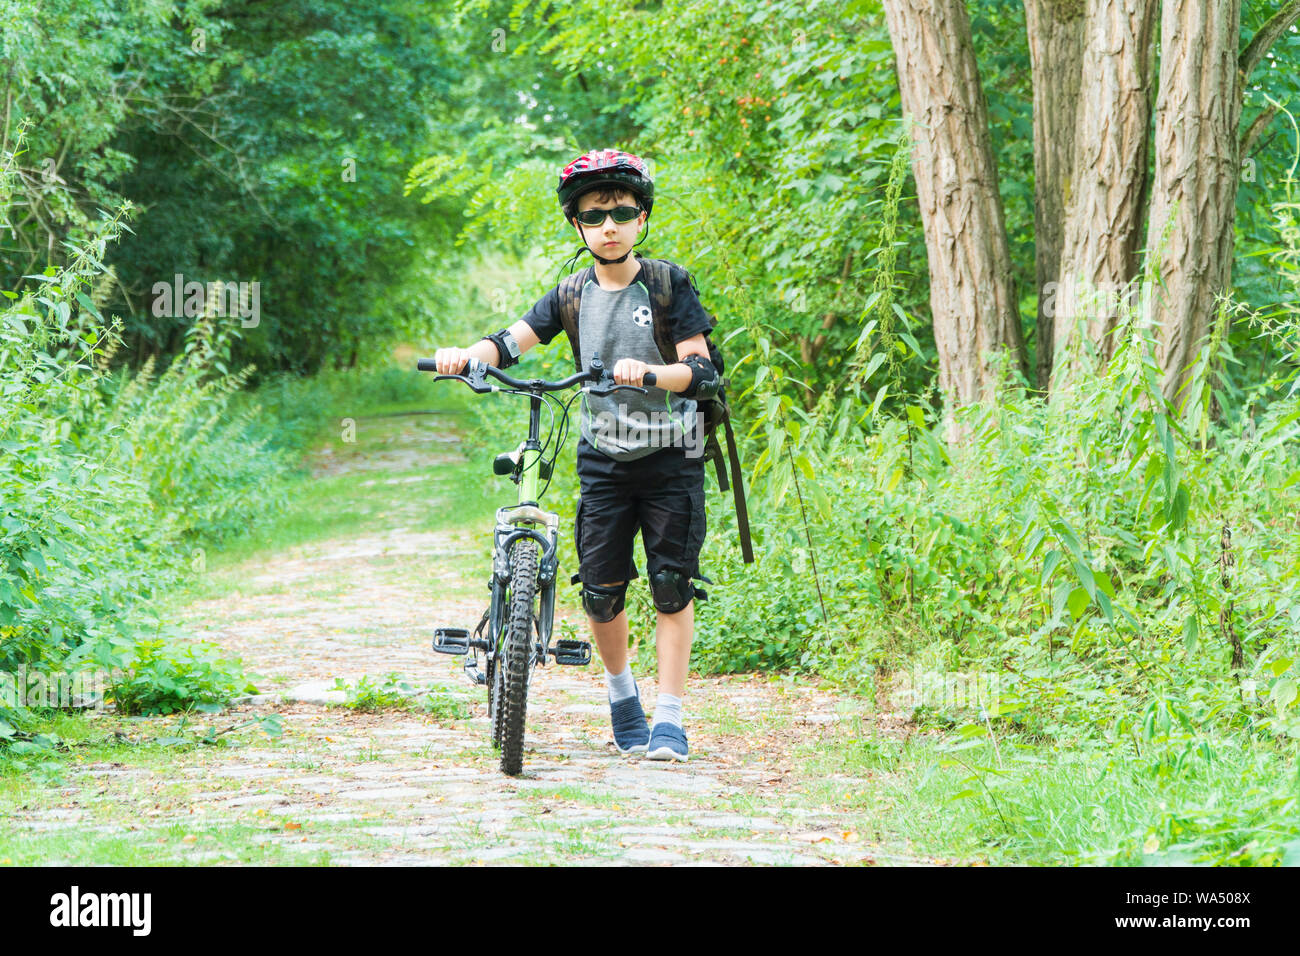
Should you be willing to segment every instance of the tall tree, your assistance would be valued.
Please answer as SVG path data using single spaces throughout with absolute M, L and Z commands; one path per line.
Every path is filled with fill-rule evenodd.
M 926 238 L 931 285 L 930 300 L 938 355 L 940 384 L 950 408 L 988 400 L 996 384 L 1001 353 L 1009 352 L 1012 360 L 1023 369 L 1024 352 L 1002 208 L 990 140 L 987 108 L 971 41 L 970 20 L 963 0 L 884 0 L 886 18 L 895 54 L 904 113 L 912 119 L 915 144 L 913 167 Z M 949 438 L 956 435 L 950 418 Z
M 1183 388 L 1190 368 L 1209 331 L 1221 295 L 1228 290 L 1232 268 L 1236 193 L 1240 179 L 1242 154 L 1238 137 L 1244 84 L 1277 39 L 1300 17 L 1300 0 L 1291 0 L 1269 19 L 1239 55 L 1240 0 L 1165 0 L 1162 16 L 1160 90 L 1155 122 L 1155 176 L 1148 236 L 1148 254 L 1157 256 L 1162 287 L 1154 302 L 1153 316 L 1158 328 L 1158 353 L 1166 396 L 1176 399 Z
M 1158 0 L 1088 0 L 1084 26 L 1080 95 L 1073 118 L 1071 183 L 1063 221 L 1053 343 L 1057 353 L 1072 340 L 1078 326 L 1086 322 L 1086 335 L 1105 359 L 1114 351 L 1113 334 L 1118 321 L 1121 295 L 1138 272 L 1138 253 L 1143 237 L 1143 201 L 1147 172 L 1154 31 Z M 1069 370 L 1057 369 L 1055 378 L 1060 382 Z
M 1072 185 L 1075 142 L 1075 122 L 1082 72 L 1085 0 L 1024 0 L 1033 89 L 1034 168 L 1035 180 L 1035 262 L 1037 297 L 1037 321 L 1036 376 L 1039 389 L 1048 388 L 1054 352 L 1055 293 L 1059 279 L 1066 197 Z

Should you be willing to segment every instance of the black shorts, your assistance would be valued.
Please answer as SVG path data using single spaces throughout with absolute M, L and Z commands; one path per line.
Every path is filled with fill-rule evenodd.
M 634 579 L 639 575 L 632 551 L 636 534 L 640 530 L 649 573 L 671 568 L 691 578 L 700 578 L 698 559 L 706 531 L 703 459 L 686 459 L 683 449 L 667 449 L 631 462 L 616 462 L 580 441 L 578 449 L 578 469 L 581 496 L 575 526 L 575 542 L 580 565 L 577 577 L 585 584 L 611 584 Z

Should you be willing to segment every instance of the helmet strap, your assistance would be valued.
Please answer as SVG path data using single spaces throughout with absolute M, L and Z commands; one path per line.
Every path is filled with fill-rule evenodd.
M 596 261 L 603 265 L 611 265 L 620 264 L 628 259 L 631 254 L 631 249 L 621 257 L 614 259 L 607 259 L 602 257 L 593 250 L 587 243 L 585 236 L 580 227 L 578 227 L 579 234 L 582 236 L 585 251 L 589 252 Z M 640 245 L 648 235 L 648 219 L 646 223 L 646 228 L 641 238 L 634 244 L 633 248 Z M 580 249 L 578 255 L 582 254 Z

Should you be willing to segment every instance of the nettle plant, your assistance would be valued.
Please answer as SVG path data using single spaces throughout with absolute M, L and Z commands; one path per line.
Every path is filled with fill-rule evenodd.
M 122 234 L 131 207 L 126 205 L 90 227 L 84 239 L 65 242 L 65 258 L 29 279 L 26 289 L 3 292 L 0 330 L 0 670 L 71 670 L 90 666 L 123 672 L 139 699 L 159 692 L 173 709 L 200 702 L 228 699 L 241 681 L 216 681 L 214 667 L 195 669 L 169 649 L 143 648 L 141 636 L 160 628 L 149 602 L 158 589 L 176 580 L 193 541 L 245 521 L 261 500 L 244 492 L 277 465 L 250 433 L 251 417 L 226 419 L 226 402 L 246 377 L 225 367 L 230 332 L 201 319 L 192 330 L 184 350 L 159 377 L 151 369 L 110 373 L 107 366 L 119 341 L 117 329 L 98 309 L 114 279 L 103 263 L 107 247 Z M 18 701 L 0 701 L 0 741 L 19 740 L 33 715 Z M 7 197 L 16 151 L 0 166 L 0 199 Z

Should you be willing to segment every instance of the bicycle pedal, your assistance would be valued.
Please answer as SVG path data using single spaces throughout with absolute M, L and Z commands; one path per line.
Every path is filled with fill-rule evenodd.
M 487 685 L 487 680 L 486 675 L 479 670 L 477 658 L 467 660 L 464 664 L 464 673 L 475 685 Z
M 575 665 L 580 666 L 589 664 L 592 659 L 590 642 L 573 639 L 560 639 L 555 644 L 552 654 L 556 663 L 564 665 Z
M 470 645 L 470 634 L 468 630 L 463 628 L 436 628 L 432 644 L 433 650 L 440 653 L 456 655 L 467 655 Z

